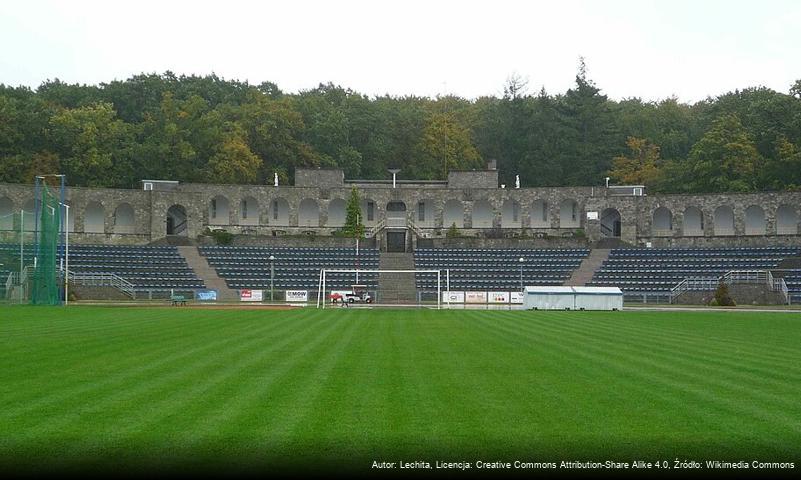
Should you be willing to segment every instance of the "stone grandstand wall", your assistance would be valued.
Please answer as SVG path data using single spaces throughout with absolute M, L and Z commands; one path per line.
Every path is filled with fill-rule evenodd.
M 167 237 L 167 210 L 177 205 L 186 212 L 186 238 L 195 239 L 207 228 L 219 228 L 244 236 L 236 241 L 247 242 L 258 235 L 294 245 L 319 243 L 342 226 L 345 206 L 353 185 L 359 185 L 364 220 L 369 231 L 387 218 L 387 204 L 401 201 L 405 206 L 405 221 L 435 245 L 444 245 L 446 232 L 453 222 L 465 237 L 476 237 L 474 245 L 517 244 L 570 247 L 579 244 L 590 245 L 609 236 L 600 222 L 606 212 L 616 212 L 620 217 L 619 240 L 638 246 L 650 244 L 655 247 L 801 245 L 801 191 L 683 195 L 619 195 L 620 189 L 597 187 L 498 188 L 497 171 L 449 172 L 447 182 L 399 183 L 396 189 L 389 184 L 346 181 L 340 170 L 297 169 L 295 186 L 178 184 L 172 191 L 147 191 L 134 189 L 68 188 L 67 201 L 70 206 L 72 243 L 145 244 Z M 33 185 L 0 184 L 0 216 L 23 209 L 33 209 Z M 0 230 L 11 228 L 0 219 Z M 332 246 L 341 240 L 332 239 Z

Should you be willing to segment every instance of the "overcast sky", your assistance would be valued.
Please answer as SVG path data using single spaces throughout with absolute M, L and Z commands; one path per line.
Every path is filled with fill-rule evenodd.
M 294 92 L 329 81 L 369 95 L 436 95 L 446 93 L 470 98 L 501 94 L 505 80 L 514 73 L 528 80 L 531 93 L 543 88 L 552 93 L 562 93 L 573 84 L 580 55 L 586 59 L 590 78 L 611 98 L 638 97 L 651 100 L 674 96 L 688 103 L 739 88 L 763 85 L 785 93 L 801 73 L 801 0 L 724 1 L 482 1 L 318 1 L 298 0 L 281 2 L 224 0 L 213 2 L 189 1 L 84 1 L 0 0 L 0 84 L 37 86 L 46 79 L 93 84 L 127 78 L 135 73 L 172 71 L 178 74 L 209 74 L 256 83 L 272 81 L 285 91 Z

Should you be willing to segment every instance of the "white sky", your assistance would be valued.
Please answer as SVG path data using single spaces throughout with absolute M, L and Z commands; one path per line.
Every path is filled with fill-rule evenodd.
M 649 101 L 674 96 L 687 103 L 748 86 L 766 86 L 785 93 L 801 73 L 801 0 L 704 1 L 513 1 L 509 0 L 463 1 L 299 0 L 279 2 L 229 0 L 213 2 L 191 1 L 88 1 L 0 0 L 0 84 L 38 86 L 43 80 L 59 77 L 62 81 L 94 84 L 127 78 L 135 73 L 171 70 L 177 74 L 209 74 L 256 83 L 271 81 L 291 93 L 329 81 L 369 95 L 421 95 L 454 94 L 469 98 L 501 94 L 505 79 L 515 73 L 527 79 L 532 94 L 544 86 L 550 93 L 561 93 L 573 85 L 579 56 L 585 56 L 590 77 L 611 98 L 640 97 Z

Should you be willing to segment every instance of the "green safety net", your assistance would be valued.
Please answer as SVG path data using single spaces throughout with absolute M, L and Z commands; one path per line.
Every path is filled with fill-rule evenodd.
M 35 240 L 36 265 L 32 277 L 30 298 L 33 305 L 57 305 L 61 303 L 60 294 L 60 278 L 58 266 L 58 248 L 61 224 L 60 205 L 59 197 L 55 195 L 47 185 L 43 184 L 39 211 L 38 228 Z

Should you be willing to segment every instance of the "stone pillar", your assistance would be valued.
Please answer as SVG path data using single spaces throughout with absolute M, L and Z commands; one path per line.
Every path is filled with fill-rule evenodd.
M 745 236 L 745 209 L 740 205 L 735 204 L 731 206 L 733 215 L 734 231 L 735 236 Z
M 328 214 L 330 199 L 328 200 L 321 200 L 319 205 L 319 209 L 318 226 L 323 227 L 327 226 L 328 222 Z

